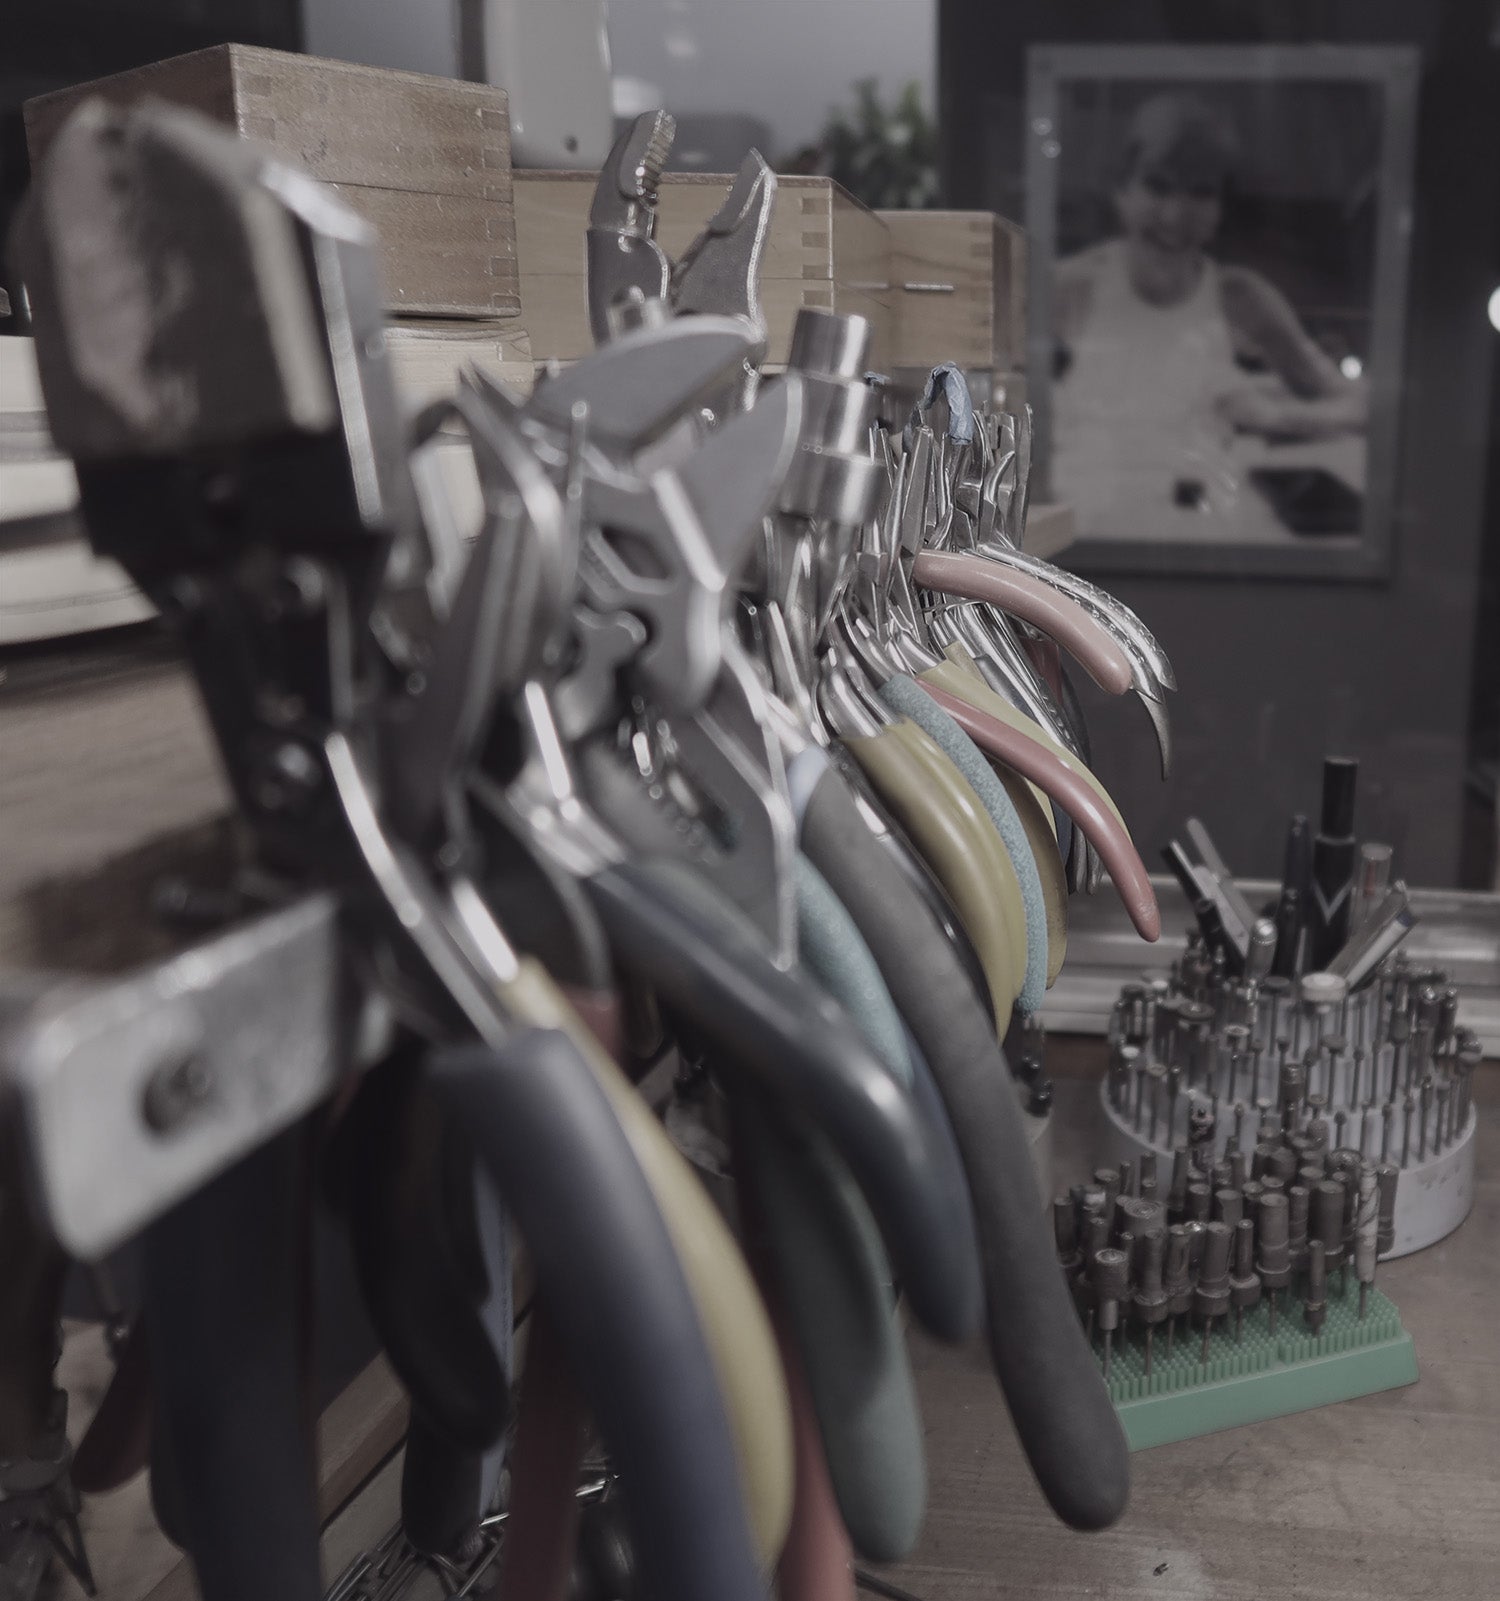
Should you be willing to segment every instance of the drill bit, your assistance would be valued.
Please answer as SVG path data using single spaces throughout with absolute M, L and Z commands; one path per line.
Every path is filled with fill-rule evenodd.
M 1275 1178 L 1284 1186 L 1289 1184 L 1295 1180 L 1298 1163 L 1296 1151 L 1286 1144 L 1282 1144 L 1273 1150 L 1267 1172 L 1262 1175 L 1262 1179 Z
M 1295 1124 L 1297 1113 L 1305 1093 L 1306 1085 L 1304 1070 L 1295 1060 L 1289 1060 L 1282 1063 L 1279 1075 L 1278 1088 L 1278 1109 L 1282 1115 L 1282 1128 L 1290 1127 Z
M 1208 1360 L 1211 1334 L 1214 1320 L 1228 1310 L 1230 1293 L 1229 1278 L 1231 1246 L 1233 1231 L 1223 1222 L 1209 1222 L 1204 1229 L 1204 1250 L 1199 1279 L 1194 1294 L 1194 1311 L 1203 1319 L 1203 1336 L 1200 1361 L 1206 1364 Z
M 1412 1124 L 1416 1108 L 1416 1096 L 1413 1090 L 1407 1089 L 1403 1109 L 1403 1139 L 1401 1165 L 1404 1168 L 1410 1164 Z
M 1326 1271 L 1324 1242 L 1315 1238 L 1309 1241 L 1309 1263 L 1304 1314 L 1305 1320 L 1314 1337 L 1320 1336 L 1326 1313 Z
M 1155 1152 L 1142 1153 L 1138 1161 L 1138 1191 L 1141 1199 L 1156 1200 L 1158 1181 L 1157 1174 L 1157 1157 Z
M 1111 1366 L 1113 1332 L 1118 1327 L 1120 1302 L 1128 1296 L 1128 1257 L 1123 1250 L 1105 1247 L 1098 1251 L 1093 1262 L 1093 1277 L 1097 1326 L 1103 1337 L 1103 1374 L 1108 1379 Z
M 1187 1035 L 1188 1057 L 1188 1085 L 1192 1087 L 1207 1081 L 1209 1047 L 1214 1019 L 1213 1007 L 1200 1002 L 1186 1002 L 1181 1006 L 1180 1015 Z
M 1379 1231 L 1379 1200 L 1376 1170 L 1373 1165 L 1366 1163 L 1361 1167 L 1358 1183 L 1354 1244 L 1356 1274 L 1359 1284 L 1358 1318 L 1363 1322 L 1367 1313 L 1368 1294 L 1375 1277 Z
M 1213 1190 L 1213 1216 L 1231 1229 L 1236 1228 L 1243 1215 L 1243 1197 L 1240 1190 L 1227 1185 Z
M 1293 1278 L 1299 1278 L 1306 1272 L 1311 1187 L 1300 1183 L 1290 1186 L 1286 1191 L 1288 1206 L 1288 1253 Z M 1321 1173 L 1314 1182 L 1321 1182 Z
M 1235 1188 L 1243 1190 L 1249 1178 L 1249 1159 L 1243 1149 L 1236 1149 L 1230 1153 L 1230 1183 Z
M 1337 1034 L 1324 1039 L 1323 1046 L 1328 1055 L 1327 1099 L 1331 1106 L 1339 1101 L 1339 1086 L 1347 1082 L 1344 1063 L 1349 1047 L 1347 1035 Z
M 1179 1143 L 1173 1147 L 1173 1164 L 1171 1181 L 1168 1196 L 1168 1213 L 1175 1219 L 1180 1220 L 1186 1208 L 1186 1191 L 1189 1180 L 1189 1152 L 1186 1143 Z
M 1420 1080 L 1419 1093 L 1418 1137 L 1418 1161 L 1425 1161 L 1427 1152 L 1427 1134 L 1432 1098 L 1432 1082 L 1430 1077 L 1425 1076 Z
M 1263 1002 L 1269 1002 L 1269 1006 L 1264 1009 L 1265 1021 L 1263 1039 L 1266 1046 L 1273 1045 L 1280 1035 L 1282 1026 L 1282 1009 L 1290 990 L 1290 982 L 1286 977 L 1273 974 L 1260 982 L 1260 994 Z
M 1391 1090 L 1393 1098 L 1399 1088 L 1403 1092 L 1411 1087 L 1411 1054 L 1409 1048 L 1411 1033 L 1411 1022 L 1405 1011 L 1401 1010 L 1393 1013 L 1391 1021 L 1390 1040 L 1392 1045 L 1391 1078 Z
M 1088 1337 L 1092 1341 L 1097 1313 L 1097 1297 L 1095 1291 L 1095 1261 L 1100 1251 L 1108 1248 L 1109 1221 L 1101 1212 L 1090 1212 L 1085 1229 L 1083 1255 L 1083 1270 L 1075 1281 L 1075 1297 L 1084 1320 Z
M 1339 975 L 1324 971 L 1304 973 L 1299 982 L 1298 987 L 1302 1018 L 1305 1025 L 1305 1038 L 1315 1046 L 1329 1033 L 1331 1020 L 1337 1016 L 1348 995 L 1348 982 Z
M 1471 1115 L 1473 1076 L 1482 1059 L 1483 1051 L 1477 1039 L 1460 1045 L 1457 1055 L 1460 1089 L 1458 1127 L 1461 1136 L 1467 1131 Z
M 1134 1164 L 1128 1160 L 1120 1162 L 1118 1169 L 1118 1195 L 1126 1197 L 1135 1196 L 1135 1173 Z
M 1229 1064 L 1225 1098 L 1232 1103 L 1237 1097 L 1240 1076 L 1243 1070 L 1248 1050 L 1250 1031 L 1244 1024 L 1231 1024 L 1224 1029 L 1224 1044 Z
M 1394 1105 L 1391 1101 L 1386 1101 L 1381 1109 L 1382 1123 L 1380 1154 L 1381 1163 L 1389 1162 L 1390 1152 L 1393 1131 Z
M 1395 1215 L 1399 1170 L 1395 1165 L 1383 1162 L 1376 1167 L 1378 1208 L 1377 1258 L 1389 1254 L 1394 1244 Z
M 1136 1239 L 1142 1239 L 1152 1233 L 1165 1231 L 1166 1225 L 1165 1207 L 1158 1201 L 1128 1196 L 1121 1196 L 1116 1200 L 1115 1213 L 1115 1230 L 1117 1237 L 1129 1231 Z
M 1267 1296 L 1270 1333 L 1275 1334 L 1277 1310 L 1277 1292 L 1286 1287 L 1290 1280 L 1290 1262 L 1288 1238 L 1288 1201 L 1285 1194 L 1269 1191 L 1260 1197 L 1256 1220 L 1258 1253 L 1257 1269 Z
M 1451 1054 L 1455 1044 L 1457 1025 L 1457 1015 L 1460 996 L 1457 987 L 1449 986 L 1442 991 L 1438 1013 L 1436 1043 L 1439 1050 L 1446 1055 Z
M 1168 1316 L 1169 1300 L 1164 1281 L 1164 1266 L 1168 1236 L 1164 1230 L 1144 1235 L 1141 1243 L 1139 1282 L 1132 1299 L 1133 1314 L 1136 1322 L 1145 1332 L 1144 1375 L 1149 1379 L 1153 1369 L 1153 1347 L 1155 1327 Z
M 1244 1312 L 1258 1304 L 1261 1293 L 1261 1281 L 1254 1268 L 1254 1252 L 1255 1224 L 1249 1217 L 1243 1217 L 1234 1225 L 1234 1240 L 1233 1269 L 1229 1281 L 1230 1300 L 1235 1312 L 1235 1337 L 1237 1345 L 1242 1342 Z
M 1418 1080 L 1424 1077 L 1430 1066 L 1432 1050 L 1441 1012 L 1441 995 L 1435 987 L 1427 985 L 1419 992 L 1413 1029 L 1412 1066 L 1413 1076 Z
M 1194 1096 L 1190 1101 L 1188 1124 L 1188 1140 L 1191 1165 L 1201 1173 L 1209 1171 L 1212 1166 L 1216 1140 L 1216 1110 L 1214 1106 Z
M 1211 1208 L 1211 1191 L 1209 1185 L 1201 1181 L 1194 1181 L 1187 1186 L 1186 1205 L 1186 1221 L 1204 1223 L 1209 1220 Z
M 1343 1228 L 1346 1190 L 1340 1176 L 1331 1176 L 1318 1184 L 1312 1192 L 1309 1228 L 1310 1239 L 1315 1238 L 1322 1242 L 1323 1260 L 1327 1270 L 1331 1271 L 1342 1267 L 1344 1259 L 1343 1242 Z
M 1165 1287 L 1168 1298 L 1168 1355 L 1172 1352 L 1176 1326 L 1178 1317 L 1190 1310 L 1192 1291 L 1190 1265 L 1190 1238 L 1187 1226 L 1179 1223 L 1171 1225 L 1168 1230 L 1165 1275 Z

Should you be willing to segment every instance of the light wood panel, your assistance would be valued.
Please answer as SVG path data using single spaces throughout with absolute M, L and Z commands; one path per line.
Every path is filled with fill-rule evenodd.
M 382 265 L 391 311 L 457 316 L 514 315 L 519 308 L 507 95 L 491 86 L 227 43 L 33 98 L 23 109 L 32 164 L 40 162 L 65 120 L 83 99 L 95 95 L 123 105 L 151 96 L 199 111 L 268 145 L 330 187 L 380 231 Z
M 1025 365 L 1026 245 L 1024 231 L 1006 219 L 985 211 L 878 211 L 889 232 L 894 364 L 898 367 L 927 367 L 950 360 L 963 367 L 999 371 L 1022 369 Z

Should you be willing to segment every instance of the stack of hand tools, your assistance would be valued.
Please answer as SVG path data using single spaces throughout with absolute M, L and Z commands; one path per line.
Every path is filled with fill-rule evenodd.
M 1141 697 L 1167 763 L 1168 662 L 1139 619 L 1105 593 L 1025 553 L 1030 420 L 976 411 L 958 371 L 940 367 L 904 429 L 881 427 L 861 318 L 801 311 L 785 375 L 768 377 L 756 273 L 776 179 L 753 155 L 704 234 L 674 263 L 654 240 L 654 188 L 673 130 L 661 112 L 627 130 L 601 179 L 588 229 L 589 293 L 599 348 L 519 396 L 479 369 L 408 422 L 392 388 L 370 228 L 293 166 L 185 111 L 87 102 L 54 137 L 18 240 L 53 438 L 74 460 L 91 545 L 127 569 L 185 650 L 234 793 L 245 861 L 216 925 L 184 951 L 122 978 L 53 986 L 13 1019 L 0 1047 L 5 1113 L 41 1239 L 87 1261 L 141 1236 L 140 1383 L 116 1407 L 148 1406 L 153 1497 L 164 1529 L 191 1553 L 204 1601 L 313 1601 L 321 1592 L 306 1385 L 310 1211 L 327 1201 L 347 1228 L 369 1316 L 412 1402 L 402 1481 L 403 1551 L 450 1575 L 504 1522 L 493 1565 L 504 1597 L 563 1598 L 583 1547 L 619 1559 L 607 1593 L 668 1601 L 834 1601 L 853 1592 L 853 1557 L 896 1559 L 916 1540 L 925 1501 L 923 1437 L 896 1299 L 940 1341 L 986 1335 L 991 1363 L 1042 1491 L 1066 1523 L 1097 1529 L 1121 1515 L 1129 1481 L 1123 1437 L 1055 1257 L 1000 1036 L 1039 1003 L 1065 958 L 1068 895 L 1110 880 L 1144 939 L 1160 931 L 1150 878 L 1096 775 L 1065 656 L 1111 692 Z M 459 439 L 473 456 L 484 518 L 466 535 L 430 455 Z M 579 1483 L 593 1441 L 609 1465 L 584 1498 L 614 1520 L 609 1541 L 581 1539 Z M 535 1284 L 521 1364 L 512 1281 Z M 26 1314 L 50 1333 L 57 1305 L 39 1295 Z

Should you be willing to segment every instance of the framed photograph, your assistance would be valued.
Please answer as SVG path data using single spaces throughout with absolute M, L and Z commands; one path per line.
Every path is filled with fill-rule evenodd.
M 1371 578 L 1387 573 L 1391 551 L 1410 219 L 1417 53 L 1407 48 L 1033 46 L 1028 55 L 1026 215 L 1032 250 L 1027 379 L 1037 414 L 1038 456 L 1051 496 L 1074 509 L 1078 564 L 1096 571 Z

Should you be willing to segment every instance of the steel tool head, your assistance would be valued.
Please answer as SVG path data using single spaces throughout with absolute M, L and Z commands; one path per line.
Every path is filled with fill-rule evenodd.
M 765 324 L 759 294 L 761 260 L 776 198 L 777 178 L 758 151 L 747 153 L 721 206 L 694 241 L 687 247 L 672 272 L 670 297 L 676 312 L 744 316 L 764 333 Z
M 653 300 L 667 295 L 671 263 L 655 240 L 657 193 L 662 171 L 675 136 L 675 120 L 663 110 L 643 113 L 620 135 L 605 162 L 595 188 L 587 233 L 588 300 L 591 328 L 597 344 L 610 339 L 609 309 L 632 289 Z
M 601 619 L 618 612 L 633 616 L 646 627 L 646 640 L 629 666 L 634 685 L 669 711 L 689 711 L 703 704 L 717 676 L 736 577 L 750 555 L 755 536 L 776 495 L 799 434 L 801 393 L 791 375 L 764 393 L 758 405 L 707 436 L 694 455 L 675 469 L 661 468 L 643 477 L 589 456 L 581 487 L 586 533 L 580 570 L 580 594 L 587 607 Z M 582 643 L 610 643 L 603 633 L 593 633 Z
M 758 363 L 765 351 L 764 336 L 743 318 L 702 315 L 634 329 L 578 361 L 540 379 L 526 408 L 527 418 L 565 435 L 578 402 L 587 405 L 590 443 L 617 459 L 626 459 L 651 445 L 737 376 L 746 362 Z
M 18 258 L 31 292 L 39 370 L 57 444 L 81 463 L 196 454 L 269 441 L 337 438 L 352 509 L 366 527 L 390 527 L 408 516 L 410 502 L 401 421 L 388 369 L 373 231 L 326 190 L 252 141 L 242 140 L 198 116 L 156 102 L 125 110 L 87 101 L 62 129 L 37 175 L 18 239 Z

